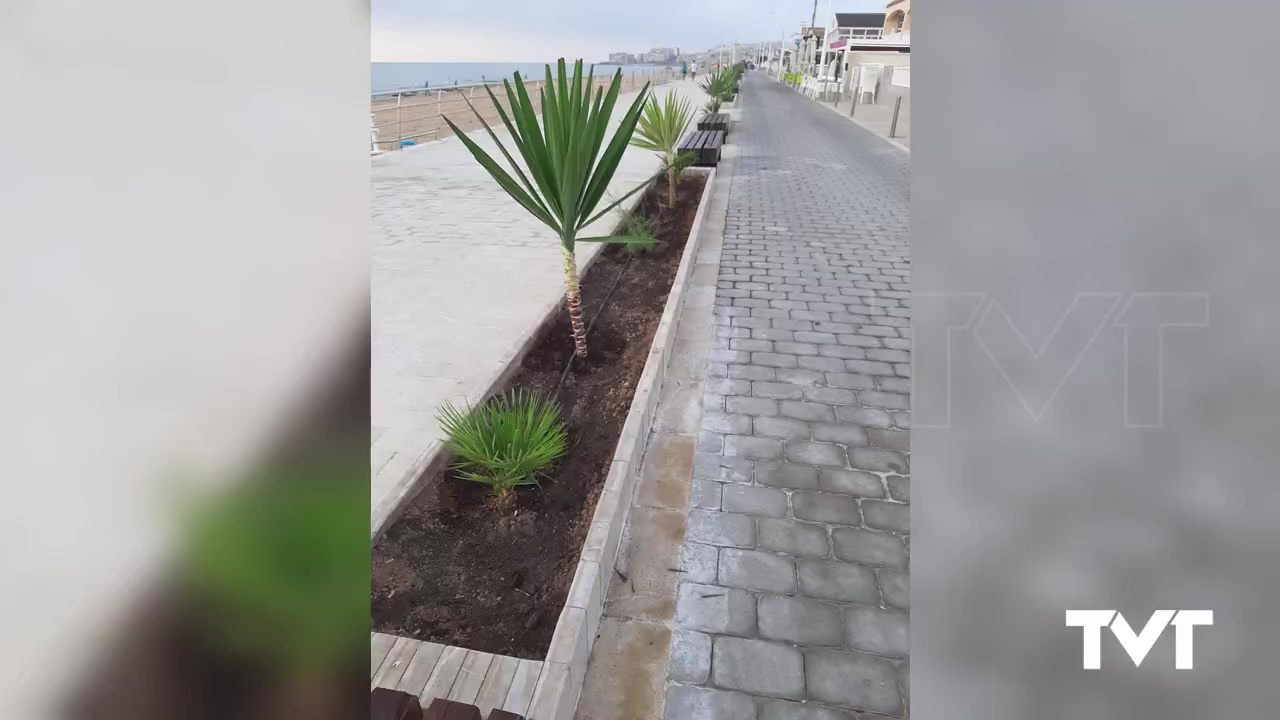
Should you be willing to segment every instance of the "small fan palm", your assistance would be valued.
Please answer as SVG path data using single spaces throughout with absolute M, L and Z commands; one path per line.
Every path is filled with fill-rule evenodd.
M 516 390 L 505 395 L 499 396 L 476 408 L 462 410 L 447 402 L 439 412 L 440 425 L 446 436 L 445 448 L 462 459 L 455 467 L 465 479 L 488 485 L 499 499 L 509 497 L 517 486 L 536 484 L 536 474 L 565 453 L 567 441 L 559 407 L 554 401 L 532 393 Z
M 572 78 L 567 77 L 565 60 L 559 59 L 555 78 L 548 64 L 544 87 L 539 90 L 541 103 L 541 124 L 519 72 L 513 73 L 513 82 L 504 81 L 510 116 L 489 87 L 485 88 L 523 162 L 527 175 L 471 102 L 466 102 L 507 161 L 515 178 L 446 117 L 445 121 L 481 165 L 510 196 L 538 220 L 553 230 L 560 238 L 568 308 L 577 357 L 586 357 L 587 349 L 574 247 L 580 242 L 631 242 L 626 236 L 578 237 L 580 231 L 649 184 L 645 181 L 602 210 L 596 210 L 634 132 L 650 88 L 646 83 L 606 144 L 605 136 L 622 84 L 622 70 L 616 71 L 607 92 L 598 87 L 592 100 L 593 72 L 584 73 L 582 60 L 575 61 Z
M 678 97 L 675 91 L 669 91 L 665 101 L 659 104 L 657 97 L 650 97 L 640 118 L 635 135 L 630 144 L 636 147 L 657 152 L 662 156 L 664 169 L 667 173 L 669 185 L 669 206 L 674 206 L 679 167 L 677 160 L 679 143 L 693 117 L 693 110 L 688 100 Z
M 699 82 L 699 86 L 711 97 L 715 99 L 726 100 L 735 94 L 734 90 L 737 78 L 726 68 L 718 68 L 712 71 L 710 75 Z

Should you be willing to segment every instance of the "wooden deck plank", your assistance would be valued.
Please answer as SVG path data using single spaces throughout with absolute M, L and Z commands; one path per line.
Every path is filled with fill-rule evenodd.
M 494 659 L 494 655 L 473 650 L 468 652 L 467 656 L 464 660 L 457 679 L 450 691 L 448 699 L 457 702 L 470 705 L 474 704 L 487 673 Z
M 381 633 L 371 633 L 371 680 L 380 668 L 394 643 L 396 639 L 394 636 Z
M 543 663 L 539 661 L 525 660 L 520 660 L 502 709 L 522 716 L 527 715 L 538 679 L 541 673 Z
M 433 700 L 437 698 L 447 698 L 459 674 L 463 662 L 468 652 L 464 649 L 450 646 L 444 649 L 423 690 L 419 696 L 425 708 Z
M 445 646 L 436 643 L 422 642 L 418 648 L 396 689 L 417 696 L 422 693 L 429 678 L 444 650 Z
M 420 643 L 409 638 L 397 637 L 392 647 L 378 672 L 374 676 L 371 687 L 383 687 L 393 690 L 401 679 Z
M 511 685 L 517 668 L 521 660 L 506 656 L 495 656 L 478 694 L 475 704 L 480 710 L 482 715 L 487 717 L 490 711 L 494 709 L 501 709 Z

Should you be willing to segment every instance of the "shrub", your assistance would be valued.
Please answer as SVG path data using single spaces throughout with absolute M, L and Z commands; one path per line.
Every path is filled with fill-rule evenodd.
M 656 249 L 657 244 L 656 229 L 656 223 L 649 217 L 638 215 L 630 215 L 623 225 L 623 235 L 634 239 L 625 245 L 626 251 L 633 254 L 649 253 Z
M 504 395 L 493 398 L 481 406 L 463 411 L 448 402 L 440 409 L 439 422 L 447 437 L 445 447 L 462 460 L 454 467 L 465 479 L 488 485 L 497 498 L 507 498 L 517 486 L 537 484 L 536 474 L 565 453 L 567 440 L 559 406 L 552 400 L 524 391 L 516 390 Z

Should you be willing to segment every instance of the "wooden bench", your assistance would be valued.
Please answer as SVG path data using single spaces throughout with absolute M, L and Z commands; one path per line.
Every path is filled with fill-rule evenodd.
M 725 113 L 705 114 L 698 122 L 696 126 L 697 130 L 702 130 L 721 131 L 727 134 L 729 130 L 729 116 Z
M 696 155 L 694 165 L 701 167 L 714 167 L 719 163 L 725 132 L 717 130 L 695 130 L 682 141 L 677 150 L 682 153 L 688 152 Z

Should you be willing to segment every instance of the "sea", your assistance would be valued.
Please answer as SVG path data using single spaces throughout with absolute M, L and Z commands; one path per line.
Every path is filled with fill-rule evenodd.
M 371 67 L 371 83 L 372 93 L 428 86 L 434 88 L 505 79 L 509 79 L 517 70 L 523 77 L 544 78 L 546 63 L 471 63 L 449 62 L 372 62 Z M 595 76 L 611 74 L 621 67 L 624 74 L 651 74 L 662 70 L 665 66 L 653 65 L 614 65 L 602 63 L 595 65 Z

